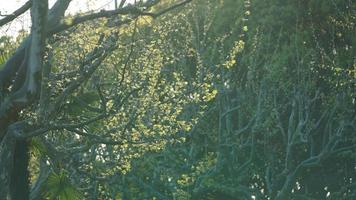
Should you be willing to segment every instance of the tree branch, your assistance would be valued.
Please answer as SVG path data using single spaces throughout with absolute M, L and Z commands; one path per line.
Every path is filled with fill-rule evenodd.
M 21 15 L 29 9 L 30 9 L 30 8 L 32 4 L 32 0 L 27 1 L 23 6 L 22 6 L 11 14 L 9 15 L 5 15 L 7 16 L 1 19 L 0 20 L 0 27 L 12 21 L 17 18 L 17 17 Z M 4 16 L 3 14 L 2 16 Z
M 77 25 L 85 22 L 88 21 L 101 18 L 109 18 L 116 15 L 130 15 L 128 14 L 139 16 L 149 16 L 155 18 L 156 18 L 170 11 L 186 4 L 192 1 L 193 0 L 186 0 L 184 1 L 179 3 L 155 13 L 146 12 L 143 10 L 147 10 L 153 6 L 158 4 L 159 2 L 160 1 L 149 2 L 139 7 L 134 6 L 130 6 L 120 7 L 118 9 L 112 10 L 103 10 L 99 12 L 76 17 L 71 20 L 70 21 L 69 19 L 70 23 L 63 23 L 55 27 L 49 31 L 49 35 L 55 34 L 68 29 Z M 145 9 L 140 9 L 141 7 Z

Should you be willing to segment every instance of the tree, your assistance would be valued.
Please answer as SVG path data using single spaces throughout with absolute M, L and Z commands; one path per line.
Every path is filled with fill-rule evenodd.
M 73 131 L 102 119 L 107 118 L 115 112 L 123 102 L 117 100 L 113 106 L 113 110 L 106 110 L 106 100 L 102 97 L 100 114 L 88 120 L 75 123 L 65 124 L 57 123 L 62 108 L 66 100 L 91 78 L 101 64 L 117 46 L 120 27 L 133 21 L 142 16 L 147 16 L 155 18 L 171 10 L 181 6 L 192 0 L 187 0 L 167 5 L 154 13 L 149 10 L 157 5 L 162 1 L 141 1 L 132 5 L 125 5 L 125 1 L 121 1 L 120 6 L 114 10 L 102 10 L 97 12 L 74 16 L 65 16 L 65 12 L 70 4 L 71 0 L 58 0 L 49 11 L 47 1 L 31 0 L 10 15 L 0 20 L 0 26 L 7 23 L 31 8 L 32 27 L 29 36 L 24 39 L 13 55 L 9 58 L 0 72 L 0 87 L 1 93 L 0 116 L 1 137 L 0 158 L 0 188 L 1 199 L 6 199 L 10 189 L 12 199 L 28 199 L 29 195 L 27 170 L 29 158 L 28 149 L 28 143 L 32 137 L 40 138 L 42 144 L 48 144 L 44 135 L 50 131 L 67 129 Z M 104 18 L 108 19 L 108 25 L 116 28 L 109 32 L 98 34 L 97 45 L 84 57 L 74 77 L 62 87 L 62 91 L 53 94 L 50 87 L 53 82 L 63 81 L 68 75 L 52 80 L 52 51 L 50 46 L 56 44 L 55 38 L 62 34 L 69 35 L 73 32 L 73 28 L 81 24 Z M 38 192 L 40 185 L 36 184 L 32 191 Z M 32 193 L 32 198 L 39 194 Z M 39 184 L 43 180 L 36 180 Z M 95 135 L 86 135 L 91 138 Z M 59 156 L 54 154 L 54 159 Z M 41 167 L 41 171 L 46 169 Z
M 180 66 L 186 80 L 194 85 L 201 77 L 218 92 L 208 104 L 193 103 L 186 106 L 187 115 L 194 113 L 194 108 L 204 106 L 192 127 L 182 134 L 186 138 L 183 143 L 173 142 L 166 145 L 164 150 L 159 152 L 147 152 L 144 157 L 134 158 L 132 170 L 126 175 L 126 180 L 133 191 L 129 194 L 131 199 L 140 199 L 158 197 L 162 199 L 332 199 L 353 199 L 355 195 L 354 173 L 355 149 L 353 132 L 355 117 L 353 91 L 353 57 L 349 51 L 355 36 L 350 35 L 352 31 L 351 2 L 339 1 L 330 2 L 320 1 L 310 1 L 302 3 L 298 1 L 226 1 L 195 1 L 191 9 L 181 13 L 187 17 L 180 17 L 169 22 L 164 22 L 167 31 L 170 27 L 178 30 L 169 43 L 173 45 L 172 49 L 181 49 Z
M 6 155 L 26 137 L 30 150 L 31 199 L 45 198 L 54 199 L 238 199 L 354 199 L 356 194 L 355 179 L 355 106 L 354 19 L 354 3 L 342 0 L 325 1 L 321 0 L 269 0 L 242 1 L 230 0 L 197 0 L 180 9 L 175 10 L 186 2 L 164 1 L 141 1 L 132 6 L 117 2 L 117 9 L 63 17 L 58 26 L 46 26 L 48 34 L 44 51 L 41 87 L 22 109 L 18 119 L 10 123 L 2 143 L 0 168 L 8 173 L 11 165 Z M 7 57 L 17 49 L 11 39 L 3 38 L 0 44 L 4 49 L 1 57 Z M 3 89 L 2 106 L 16 91 L 13 86 Z M 30 53 L 32 44 L 22 56 Z M 15 16 L 24 12 L 20 9 Z M 10 164 L 4 168 L 2 163 Z

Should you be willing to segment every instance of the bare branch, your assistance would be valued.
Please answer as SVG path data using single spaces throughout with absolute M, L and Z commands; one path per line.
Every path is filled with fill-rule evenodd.
M 191 0 L 187 0 L 183 1 L 179 3 L 165 9 L 160 11 L 159 12 L 152 15 L 152 17 L 154 17 L 155 18 L 160 16 L 170 11 L 182 6 L 191 2 L 193 1 Z
M 21 15 L 29 9 L 30 9 L 30 8 L 32 4 L 32 0 L 27 1 L 23 6 L 22 6 L 11 14 L 10 15 L 6 15 L 7 16 L 1 19 L 0 20 L 0 27 L 12 21 L 17 18 L 17 17 Z M 3 16 L 4 16 L 4 15 L 0 15 Z
M 57 0 L 55 4 L 52 7 L 49 12 L 48 21 L 48 26 L 50 27 L 54 27 L 58 25 L 63 18 L 66 11 L 71 1 L 72 0 Z
M 160 11 L 156 13 L 145 12 L 145 10 L 146 10 L 155 5 L 160 2 L 159 1 L 149 2 L 139 7 L 133 6 L 119 7 L 118 9 L 112 10 L 103 10 L 99 12 L 75 17 L 74 19 L 70 20 L 70 23 L 63 23 L 55 27 L 49 31 L 49 34 L 55 34 L 62 31 L 66 30 L 72 27 L 85 22 L 88 21 L 97 19 L 102 18 L 108 18 L 112 17 L 116 15 L 132 15 L 136 16 L 135 19 L 138 16 L 149 16 L 155 18 L 156 18 L 168 12 L 186 4 L 192 1 L 193 0 L 186 0 L 184 1 L 179 3 Z M 141 9 L 141 7 L 144 8 L 144 9 Z
M 121 0 L 120 4 L 118 8 L 122 8 L 126 2 L 126 0 Z M 116 0 L 116 1 L 117 1 L 118 0 Z M 117 7 L 116 6 L 116 8 L 117 8 Z
M 45 31 L 47 22 L 47 18 L 48 2 L 46 1 L 39 1 L 33 0 L 31 12 L 32 23 L 31 38 L 31 45 L 29 55 L 29 62 L 27 68 L 26 74 L 26 78 L 23 86 L 11 96 L 12 101 L 19 102 L 27 104 L 30 99 L 28 95 L 35 95 L 38 91 L 39 86 L 38 83 L 38 78 L 36 78 L 40 72 L 42 68 L 46 33 Z
M 66 23 L 64 22 L 50 30 L 49 33 L 51 35 L 68 29 L 82 23 L 93 20 L 101 18 L 108 18 L 117 15 L 126 15 L 130 14 L 139 15 L 147 15 L 152 16 L 152 14 L 150 13 L 146 13 L 142 11 L 138 8 L 133 6 L 130 6 L 122 8 L 115 10 L 103 10 L 99 12 L 76 17 L 68 21 L 71 23 Z

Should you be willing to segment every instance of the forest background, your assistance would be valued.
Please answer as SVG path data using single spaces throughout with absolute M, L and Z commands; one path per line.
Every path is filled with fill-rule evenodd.
M 356 73 L 355 42 L 356 4 L 351 0 L 162 0 L 137 1 L 130 4 L 119 1 L 115 7 L 69 13 L 70 0 L 56 0 L 47 12 L 47 1 L 32 0 L 24 4 L 26 13 L 31 11 L 31 27 L 11 36 L 1 33 L 0 42 L 0 199 L 174 199 L 178 200 L 199 199 L 210 200 L 257 199 L 294 200 L 313 199 L 356 199 L 356 127 L 355 96 Z M 13 15 L 0 17 L 0 24 L 3 28 L 16 19 L 7 20 Z

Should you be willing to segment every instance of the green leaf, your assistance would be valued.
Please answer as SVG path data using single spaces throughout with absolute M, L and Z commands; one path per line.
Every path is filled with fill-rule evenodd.
M 72 185 L 67 176 L 64 172 L 59 173 L 61 174 L 52 173 L 48 178 L 47 183 L 47 195 L 50 199 L 69 200 L 77 200 L 83 199 L 83 194 L 77 189 Z

